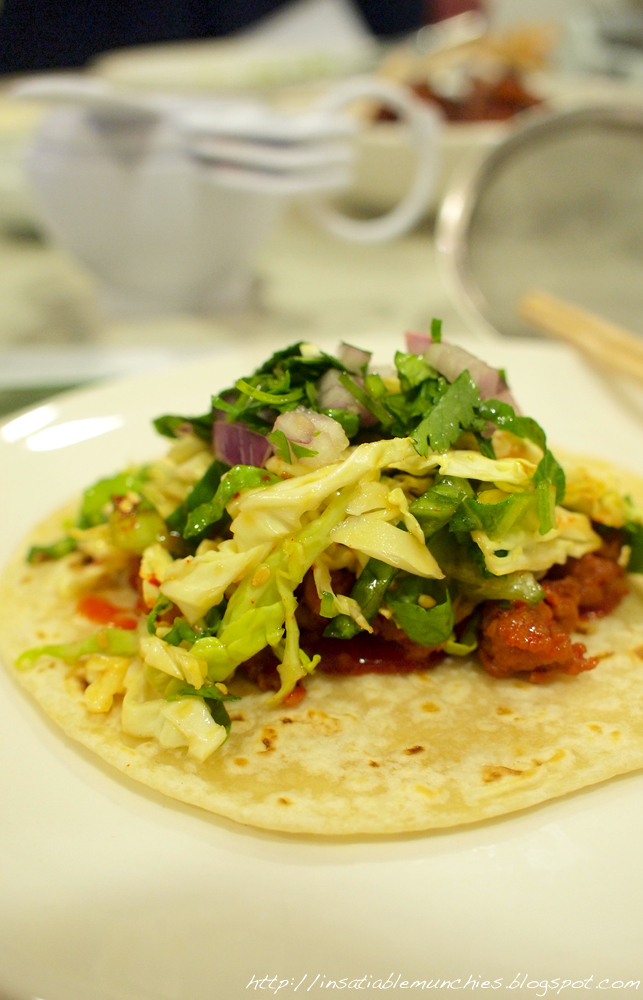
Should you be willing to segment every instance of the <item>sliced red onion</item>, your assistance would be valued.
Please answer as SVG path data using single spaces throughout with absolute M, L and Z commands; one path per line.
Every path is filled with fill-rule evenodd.
M 234 390 L 228 390 L 221 395 L 221 399 L 228 403 L 233 403 L 238 395 L 237 391 L 233 389 Z M 215 408 L 213 412 L 215 421 L 226 420 L 227 415 L 223 410 Z
M 366 351 L 342 342 L 337 353 L 338 358 L 352 374 L 360 374 L 368 364 L 372 356 L 372 352 Z
M 321 417 L 325 420 L 333 419 L 321 414 L 317 414 L 300 405 L 294 410 L 279 414 L 274 423 L 273 430 L 279 430 L 283 432 L 289 441 L 309 447 L 313 443 L 317 430 L 316 422 L 311 417 Z M 333 425 L 337 422 L 333 420 Z
M 319 381 L 317 402 L 320 408 L 345 409 L 355 413 L 359 412 L 359 405 L 353 395 L 339 381 L 341 373 L 337 369 L 331 368 L 324 373 Z
M 344 409 L 359 415 L 361 427 L 373 426 L 378 421 L 366 408 L 361 405 L 347 388 L 339 381 L 341 373 L 336 369 L 329 369 L 321 378 L 318 384 L 318 406 L 323 409 Z M 352 375 L 354 381 L 363 388 L 363 378 L 359 375 Z
M 510 390 L 505 383 L 505 387 L 502 389 L 493 397 L 499 401 L 507 403 L 513 408 L 517 416 L 521 415 L 521 411 Z
M 423 356 L 425 360 L 449 381 L 453 382 L 463 371 L 467 370 L 480 391 L 480 395 L 483 400 L 494 398 L 507 402 L 518 412 L 508 387 L 499 370 L 493 368 L 465 350 L 455 345 L 444 343 L 430 343 Z
M 213 428 L 213 445 L 215 457 L 221 461 L 231 466 L 240 464 L 263 467 L 272 450 L 271 446 L 266 437 L 250 429 L 244 424 L 237 422 L 229 422 L 221 420 L 214 423 Z
M 290 442 L 302 445 L 317 454 L 304 456 L 296 460 L 311 468 L 317 468 L 334 463 L 349 445 L 349 440 L 340 424 L 328 415 L 318 413 L 299 405 L 295 410 L 278 415 L 273 429 L 283 432 Z
M 405 339 L 408 353 L 422 355 L 433 341 L 430 335 L 421 333 L 407 332 L 405 335 Z

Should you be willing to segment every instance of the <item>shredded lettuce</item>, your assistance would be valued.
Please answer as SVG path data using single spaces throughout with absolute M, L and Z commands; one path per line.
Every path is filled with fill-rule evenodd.
M 429 540 L 428 545 L 448 578 L 457 582 L 457 589 L 460 594 L 476 601 L 492 600 L 522 600 L 532 605 L 540 602 L 544 596 L 544 592 L 532 573 L 528 571 L 515 572 L 500 576 L 494 576 L 486 569 L 484 557 L 469 535 L 464 532 L 456 535 L 444 527 Z
M 225 728 L 227 734 L 229 735 L 231 727 L 230 717 L 223 702 L 228 701 L 239 701 L 239 697 L 221 689 L 214 685 L 204 686 L 198 689 L 186 684 L 181 684 L 175 681 L 171 681 L 166 690 L 165 699 L 171 701 L 186 697 L 199 697 L 203 699 L 215 723 Z
M 290 539 L 275 547 L 252 577 L 245 576 L 231 596 L 216 640 L 218 644 L 215 650 L 213 639 L 199 640 L 193 648 L 209 642 L 212 651 L 209 663 L 209 676 L 213 677 L 213 670 L 217 671 L 217 680 L 225 680 L 237 665 L 269 645 L 276 646 L 281 639 L 286 613 L 283 600 L 284 585 L 293 593 L 313 563 L 329 545 L 331 531 L 345 516 L 352 490 L 343 490 L 338 493 L 318 516 Z M 282 692 L 295 682 L 290 674 L 282 679 Z M 258 571 L 262 571 L 261 582 L 257 584 Z

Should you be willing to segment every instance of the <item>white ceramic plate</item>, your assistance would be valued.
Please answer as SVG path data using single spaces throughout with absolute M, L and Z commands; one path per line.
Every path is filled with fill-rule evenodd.
M 379 989 L 377 981 L 416 997 L 423 991 L 412 982 L 454 981 L 454 988 L 499 980 L 501 993 L 515 983 L 511 996 L 544 995 L 535 981 L 570 980 L 579 988 L 641 980 L 640 904 L 643 875 L 643 775 L 630 775 L 507 818 L 433 835 L 325 840 L 267 833 L 229 823 L 161 797 L 128 780 L 64 738 L 4 673 L 0 675 L 0 996 L 60 1000 L 236 1000 L 252 996 L 258 980 L 265 996 L 335 996 L 334 988 Z M 2 558 L 37 519 L 95 478 L 164 449 L 149 427 L 149 418 L 162 412 L 203 412 L 211 393 L 246 372 L 258 358 L 232 349 L 182 369 L 170 370 L 63 397 L 0 429 Z M 643 471 L 643 400 L 637 391 L 619 400 L 614 387 L 555 345 L 488 342 L 478 349 L 491 363 L 506 364 L 516 395 L 561 445 L 609 457 Z M 369 345 L 387 357 L 398 344 L 374 337 Z M 615 986 L 623 995 L 640 995 L 635 988 Z

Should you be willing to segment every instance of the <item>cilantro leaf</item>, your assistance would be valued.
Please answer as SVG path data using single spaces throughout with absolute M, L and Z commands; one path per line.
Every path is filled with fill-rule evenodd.
M 627 565 L 627 571 L 633 573 L 643 573 L 643 525 L 637 522 L 632 521 L 626 523 L 623 528 L 626 538 L 627 543 L 631 549 L 629 559 Z
M 449 523 L 449 527 L 452 532 L 481 530 L 491 538 L 501 538 L 508 534 L 527 512 L 532 509 L 537 502 L 537 495 L 530 492 L 509 494 L 506 499 L 493 504 L 489 503 L 484 503 L 474 497 L 470 496 L 465 499 Z
M 278 429 L 274 431 L 268 436 L 268 440 L 273 444 L 279 457 L 284 461 L 288 463 L 293 463 L 293 458 L 298 459 L 306 457 L 312 457 L 318 454 L 317 451 L 309 449 L 302 445 L 289 440 L 283 431 Z
M 398 580 L 396 590 L 389 590 L 386 599 L 388 607 L 392 610 L 395 621 L 408 637 L 412 641 L 421 646 L 433 648 L 447 640 L 452 633 L 455 621 L 451 599 L 447 588 L 439 581 L 424 580 L 414 576 L 408 576 Z M 436 602 L 432 608 L 424 608 L 417 602 L 422 594 L 432 597 Z
M 417 519 L 427 539 L 452 520 L 465 498 L 472 496 L 473 492 L 468 480 L 457 477 L 452 477 L 448 480 L 438 481 L 426 492 L 410 504 L 410 511 Z
M 214 460 L 208 468 L 203 476 L 194 486 L 188 496 L 166 519 L 166 524 L 171 531 L 175 531 L 183 535 L 186 527 L 189 515 L 199 506 L 212 500 L 215 495 L 220 483 L 222 476 L 230 467 L 219 460 Z
M 512 406 L 504 402 L 492 399 L 488 399 L 480 402 L 478 409 L 479 415 L 485 420 L 495 425 L 499 428 L 510 431 L 519 437 L 533 441 L 537 446 L 544 450 L 546 446 L 546 436 L 539 424 L 532 417 L 517 416 Z
M 359 431 L 359 415 L 347 409 L 329 408 L 322 408 L 319 412 L 329 416 L 338 422 L 341 426 L 349 439 L 353 438 Z
M 268 435 L 268 441 L 274 446 L 277 456 L 285 462 L 291 463 L 290 443 L 284 432 L 281 430 L 276 430 Z
M 172 438 L 178 437 L 188 426 L 195 435 L 206 441 L 211 441 L 213 418 L 213 413 L 197 417 L 190 417 L 175 415 L 166 415 L 156 418 L 152 423 L 159 434 Z
M 63 536 L 55 542 L 48 546 L 43 546 L 35 545 L 30 547 L 28 551 L 27 558 L 27 563 L 36 563 L 49 560 L 55 560 L 59 559 L 73 551 L 77 548 L 77 541 L 69 536 Z
M 427 363 L 422 356 L 408 353 L 396 352 L 395 359 L 395 363 L 399 378 L 404 392 L 407 393 L 410 389 L 414 389 L 427 379 L 438 379 L 438 372 Z
M 428 415 L 424 418 L 412 434 L 418 452 L 423 455 L 428 455 L 429 445 L 434 452 L 444 452 L 455 443 L 463 431 L 470 428 L 476 415 L 476 404 L 480 402 L 479 391 L 467 371 L 463 371 L 454 382 L 449 385 Z
M 151 635 L 156 635 L 156 621 L 158 617 L 171 609 L 174 603 L 163 595 L 159 595 L 153 608 L 149 613 L 146 620 L 147 626 L 147 630 Z

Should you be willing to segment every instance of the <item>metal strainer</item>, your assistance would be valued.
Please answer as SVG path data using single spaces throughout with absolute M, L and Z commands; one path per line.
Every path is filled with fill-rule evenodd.
M 463 169 L 453 180 L 440 210 L 437 232 L 439 257 L 445 282 L 466 322 L 488 324 L 501 333 L 515 335 L 534 333 L 518 317 L 515 304 L 528 289 L 539 288 L 588 309 L 643 335 L 643 99 L 641 105 L 597 105 L 550 114 L 530 113 L 522 125 L 490 153 Z

